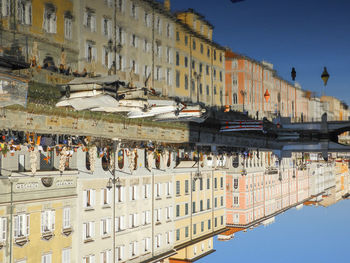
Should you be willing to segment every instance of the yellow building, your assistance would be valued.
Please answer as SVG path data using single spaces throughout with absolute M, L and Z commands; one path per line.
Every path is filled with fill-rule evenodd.
M 210 23 L 205 20 L 203 16 L 191 9 L 185 11 L 176 13 L 179 22 L 176 23 L 176 28 L 175 47 L 176 51 L 175 58 L 175 95 L 193 102 L 202 102 L 207 105 L 216 106 L 222 106 L 224 103 L 223 99 L 224 95 L 224 48 L 212 41 L 213 27 Z
M 72 174 L 64 174 L 60 177 L 59 173 L 52 172 L 38 173 L 35 177 L 13 173 L 11 177 L 5 177 L 0 179 L 0 201 L 2 205 L 0 209 L 1 231 L 0 248 L 0 262 L 16 262 L 25 263 L 50 262 L 54 263 L 69 262 L 74 256 L 72 237 L 74 228 L 72 220 L 75 216 L 76 182 L 76 177 Z
M 172 263 L 177 263 L 194 262 L 216 251 L 214 250 L 213 245 L 213 237 L 211 237 L 206 239 L 199 241 L 196 243 L 184 248 L 177 251 L 177 254 L 169 258 L 169 262 Z
M 199 170 L 199 175 L 195 168 L 175 168 L 180 171 L 175 174 L 175 204 L 174 208 L 175 234 L 175 249 L 180 250 L 200 241 L 212 237 L 225 229 L 226 222 L 225 219 L 225 192 L 224 188 L 225 184 L 225 179 L 224 172 L 211 170 L 204 167 Z M 183 167 L 183 162 L 180 162 L 179 167 Z
M 45 67 L 45 63 L 51 58 L 57 68 L 63 63 L 66 67 L 76 68 L 77 63 L 77 52 L 75 43 L 76 41 L 74 37 L 75 33 L 73 11 L 73 1 L 69 0 L 53 0 L 49 1 L 43 0 L 1 0 L 2 10 L 1 8 L 2 36 L 2 48 L 7 49 L 14 41 L 15 37 L 27 62 Z M 14 37 L 11 30 L 17 31 Z M 13 3 L 17 7 L 12 9 Z M 64 55 L 61 54 L 64 49 Z

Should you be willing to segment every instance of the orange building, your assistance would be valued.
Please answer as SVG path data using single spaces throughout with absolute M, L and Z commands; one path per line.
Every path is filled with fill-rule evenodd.
M 279 115 L 285 117 L 289 117 L 294 121 L 308 120 L 308 99 L 306 95 L 306 91 L 303 91 L 298 84 L 293 84 L 279 77 L 274 69 L 272 64 L 264 61 L 260 62 L 240 54 L 235 53 L 230 50 L 226 50 L 225 57 L 225 105 L 229 105 L 232 110 L 245 112 L 252 117 L 257 117 L 261 119 L 264 117 L 271 119 Z

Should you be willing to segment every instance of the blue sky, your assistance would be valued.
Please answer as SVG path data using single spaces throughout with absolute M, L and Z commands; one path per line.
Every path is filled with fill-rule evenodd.
M 276 222 L 266 227 L 261 226 L 252 230 L 237 233 L 234 239 L 228 242 L 214 241 L 214 248 L 216 252 L 198 261 L 198 263 L 211 262 L 241 262 L 248 263 L 252 262 L 287 263 L 293 263 L 316 262 L 320 263 L 337 262 L 349 262 L 349 240 L 350 234 L 349 219 L 350 217 L 349 200 L 342 200 L 336 204 L 327 208 L 319 207 L 304 207 L 300 210 L 292 209 L 276 217 Z
M 244 54 L 258 60 L 265 60 L 273 63 L 274 67 L 283 78 L 291 81 L 290 73 L 292 67 L 296 67 L 297 75 L 296 81 L 300 83 L 303 89 L 311 90 L 321 94 L 323 82 L 320 77 L 324 66 L 327 67 L 330 77 L 326 90 L 326 95 L 336 96 L 350 104 L 350 14 L 350 0 L 247 0 L 233 4 L 228 0 L 171 0 L 172 11 L 192 8 L 202 14 L 215 26 L 214 33 L 214 40 L 224 46 L 228 46 L 234 51 Z

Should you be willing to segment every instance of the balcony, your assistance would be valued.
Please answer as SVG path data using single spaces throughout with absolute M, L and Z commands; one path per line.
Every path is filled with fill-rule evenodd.
M 49 229 L 45 229 L 43 233 L 42 231 L 42 239 L 47 240 L 47 241 L 51 239 L 51 237 L 52 239 L 54 235 L 53 230 Z
M 28 241 L 29 243 L 29 239 L 28 236 L 21 235 L 16 237 L 15 238 L 14 243 L 19 246 L 21 247 L 25 245 Z
M 73 232 L 73 229 L 70 227 L 66 227 L 68 228 L 63 228 L 62 233 L 63 235 L 68 236 Z

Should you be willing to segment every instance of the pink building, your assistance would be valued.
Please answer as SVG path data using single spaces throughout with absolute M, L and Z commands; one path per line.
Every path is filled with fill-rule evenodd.
M 242 227 L 249 227 L 266 220 L 308 199 L 309 195 L 308 170 L 299 170 L 294 164 L 291 158 L 285 158 L 279 163 L 277 159 L 269 152 L 259 153 L 259 159 L 256 153 L 252 157 L 245 158 L 239 157 L 239 165 L 236 169 L 227 172 L 226 179 L 226 190 L 227 226 Z

